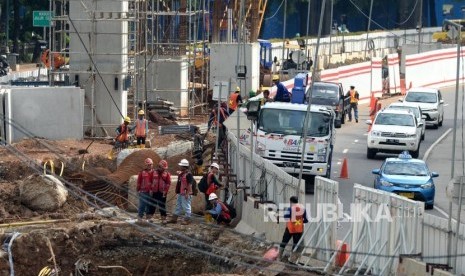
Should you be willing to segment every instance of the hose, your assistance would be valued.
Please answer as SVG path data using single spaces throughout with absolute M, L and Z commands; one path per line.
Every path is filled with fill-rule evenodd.
M 14 232 L 10 241 L 9 240 L 8 249 L 9 260 L 10 268 L 10 276 L 14 276 L 15 275 L 14 270 L 13 256 L 12 255 L 11 249 L 14 239 L 20 235 L 20 233 L 18 232 Z

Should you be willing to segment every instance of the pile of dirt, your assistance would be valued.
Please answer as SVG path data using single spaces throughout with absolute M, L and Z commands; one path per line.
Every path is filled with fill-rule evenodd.
M 176 125 L 178 125 L 177 124 L 176 120 L 170 119 L 164 117 L 158 113 L 154 111 L 149 111 L 151 112 L 148 112 L 149 117 L 148 117 L 155 127 L 156 126 L 157 126 Z M 152 128 L 152 124 L 149 124 L 150 128 Z

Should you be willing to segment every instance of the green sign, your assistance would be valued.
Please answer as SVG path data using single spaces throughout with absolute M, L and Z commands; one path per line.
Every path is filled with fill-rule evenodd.
M 51 18 L 52 13 L 49 11 L 33 11 L 33 26 L 36 27 L 50 27 L 51 25 Z

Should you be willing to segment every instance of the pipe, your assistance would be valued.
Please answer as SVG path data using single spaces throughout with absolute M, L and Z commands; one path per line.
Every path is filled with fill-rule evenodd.
M 33 225 L 39 224 L 58 223 L 69 222 L 72 220 L 68 219 L 56 219 L 54 220 L 50 220 L 32 221 L 22 222 L 8 223 L 0 224 L 0 228 L 7 228 L 20 226 Z

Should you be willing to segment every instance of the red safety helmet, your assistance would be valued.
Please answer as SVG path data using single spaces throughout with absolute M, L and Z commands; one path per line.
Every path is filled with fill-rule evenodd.
M 160 160 L 158 165 L 162 168 L 166 170 L 167 168 L 168 170 L 168 164 L 166 160 Z
M 146 160 L 145 158 L 145 164 L 148 165 L 152 165 L 153 163 L 152 159 L 151 158 L 147 158 Z

